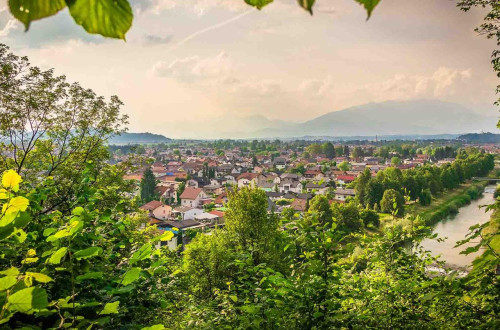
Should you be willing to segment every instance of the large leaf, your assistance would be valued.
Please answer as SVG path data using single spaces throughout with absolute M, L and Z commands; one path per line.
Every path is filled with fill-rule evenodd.
M 31 22 L 37 20 L 50 16 L 55 14 L 67 6 L 64 0 L 9 0 L 9 5 L 12 15 L 24 24 L 26 30 L 28 30 Z
M 366 10 L 368 15 L 367 19 L 369 19 L 373 10 L 377 6 L 380 1 L 381 0 L 354 0 L 363 5 Z
M 101 272 L 90 272 L 82 275 L 80 275 L 76 277 L 76 281 L 79 282 L 86 280 L 94 279 L 98 279 L 103 277 L 103 273 Z
M 48 304 L 47 298 L 47 294 L 45 290 L 37 287 L 30 287 L 16 292 L 10 296 L 9 296 L 8 300 L 11 309 L 21 312 L 27 312 L 33 309 L 37 310 L 45 308 Z
M 268 4 L 274 1 L 272 0 L 245 0 L 246 3 L 257 8 L 257 9 L 261 9 L 262 8 Z
M 100 313 L 101 315 L 116 314 L 118 313 L 119 301 L 118 301 L 111 303 L 107 303 L 104 308 Z
M 73 256 L 78 260 L 83 259 L 84 259 L 99 255 L 102 251 L 102 248 L 98 247 L 91 247 L 89 248 L 75 252 Z
M 137 267 L 133 267 L 135 268 L 132 268 L 126 272 L 121 283 L 121 284 L 125 286 L 132 283 L 138 279 L 140 275 L 140 273 L 142 269 Z
M 15 284 L 17 283 L 17 277 L 15 276 L 7 276 L 0 278 L 0 291 L 2 291 L 6 290 L 11 287 Z
M 306 10 L 312 15 L 313 13 L 312 9 L 315 2 L 315 0 L 297 0 L 300 6 Z
M 54 280 L 52 278 L 42 273 L 26 272 L 26 276 L 28 276 L 32 277 L 37 281 L 41 283 L 47 283 Z
M 125 35 L 132 25 L 133 13 L 130 5 L 127 0 L 66 0 L 70 12 L 76 23 L 82 26 L 89 33 L 102 35 L 106 37 L 125 39 Z
M 67 251 L 67 247 L 63 247 L 59 249 L 49 258 L 48 262 L 51 264 L 58 264 L 62 261 L 61 260 L 65 255 Z
M 152 248 L 151 244 L 147 243 L 148 244 L 145 244 L 138 250 L 133 254 L 130 260 L 130 264 L 133 264 L 137 262 L 145 259 L 150 257 L 152 252 Z

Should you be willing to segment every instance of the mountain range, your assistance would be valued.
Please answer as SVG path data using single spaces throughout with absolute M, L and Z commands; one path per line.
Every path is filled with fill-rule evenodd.
M 246 122 L 241 118 L 238 126 L 245 129 L 239 132 L 241 136 L 234 136 L 234 132 L 221 132 L 222 137 L 238 137 L 257 138 L 317 136 L 328 136 L 332 137 L 349 136 L 364 136 L 419 135 L 458 134 L 464 133 L 487 131 L 496 131 L 497 117 L 494 113 L 485 114 L 477 112 L 460 104 L 433 100 L 418 100 L 414 101 L 388 101 L 380 103 L 371 103 L 331 112 L 303 123 L 295 123 L 279 120 L 268 120 L 264 117 L 257 116 L 247 117 Z M 257 122 L 260 128 L 252 131 L 247 130 L 251 127 L 255 127 Z

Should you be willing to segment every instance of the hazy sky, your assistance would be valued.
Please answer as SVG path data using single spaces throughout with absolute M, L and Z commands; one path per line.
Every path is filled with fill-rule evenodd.
M 59 74 L 67 74 L 69 81 L 77 81 L 103 95 L 117 94 L 125 103 L 124 112 L 130 115 L 130 131 L 149 131 L 173 137 L 201 137 L 205 132 L 218 130 L 222 119 L 228 126 L 233 118 L 261 115 L 268 118 L 300 122 L 333 111 L 369 102 L 408 99 L 438 99 L 457 102 L 489 114 L 496 114 L 492 106 L 497 79 L 490 65 L 490 55 L 496 44 L 477 35 L 473 30 L 482 20 L 483 13 L 479 11 L 464 13 L 457 9 L 453 0 L 383 0 L 367 23 L 365 11 L 352 0 L 318 0 L 313 17 L 296 5 L 296 0 L 277 0 L 260 12 L 244 4 L 244 0 L 149 0 L 133 1 L 135 18 L 126 42 L 88 35 L 74 24 L 66 11 L 46 20 L 34 23 L 28 33 L 24 33 L 21 24 L 14 21 L 6 9 L 6 0 L 0 0 L 0 41 L 8 45 L 18 54 L 29 56 L 33 64 L 46 68 L 54 67 Z

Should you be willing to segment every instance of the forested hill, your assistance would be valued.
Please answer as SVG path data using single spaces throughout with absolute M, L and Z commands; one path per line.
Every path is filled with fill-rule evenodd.
M 465 141 L 469 143 L 499 143 L 500 141 L 500 134 L 496 134 L 488 132 L 489 133 L 475 133 L 465 134 L 458 137 L 459 140 L 461 140 Z
M 152 143 L 163 143 L 171 141 L 171 139 L 159 134 L 147 133 L 123 133 L 113 137 L 109 139 L 109 144 L 131 144 Z

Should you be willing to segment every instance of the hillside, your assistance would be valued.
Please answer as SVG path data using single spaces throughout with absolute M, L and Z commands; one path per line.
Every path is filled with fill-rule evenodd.
M 172 140 L 160 134 L 146 133 L 123 133 L 110 139 L 108 143 L 111 144 L 140 144 L 161 143 L 166 143 Z
M 359 136 L 392 135 L 419 135 L 450 134 L 459 134 L 468 132 L 491 131 L 495 129 L 497 119 L 494 114 L 480 114 L 459 104 L 434 100 L 415 100 L 413 101 L 390 101 L 379 103 L 371 103 L 331 112 L 303 123 L 285 126 L 281 125 L 269 126 L 254 132 L 251 137 L 296 137 L 308 135 L 315 136 Z

